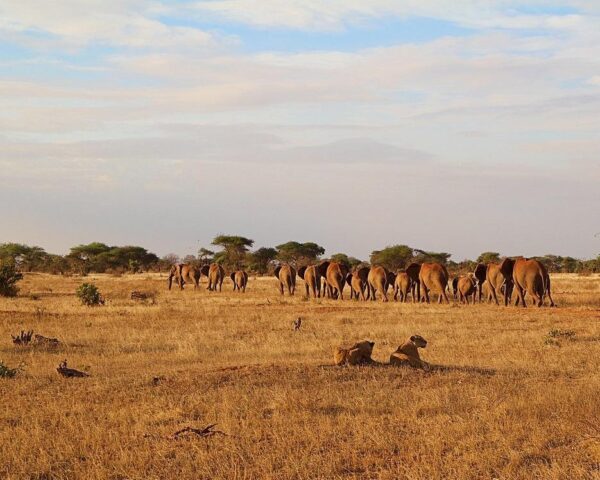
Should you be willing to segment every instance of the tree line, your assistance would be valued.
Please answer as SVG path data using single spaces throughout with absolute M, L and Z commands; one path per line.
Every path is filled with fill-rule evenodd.
M 196 253 L 181 257 L 171 253 L 161 258 L 141 246 L 112 246 L 99 242 L 74 246 L 67 255 L 50 254 L 40 247 L 14 243 L 0 243 L 0 262 L 5 265 L 9 264 L 15 266 L 22 272 L 43 272 L 57 274 L 121 273 L 156 272 L 167 271 L 173 264 L 188 263 L 199 265 L 218 263 L 228 270 L 244 269 L 252 273 L 262 275 L 267 274 L 275 263 L 286 262 L 298 267 L 325 259 L 325 249 L 316 243 L 291 241 L 272 247 L 261 247 L 253 250 L 255 241 L 246 237 L 234 235 L 218 235 L 212 240 L 211 249 L 202 247 Z M 333 254 L 327 259 L 342 263 L 350 268 L 370 264 L 383 266 L 392 271 L 402 270 L 411 263 L 437 262 L 443 264 L 453 273 L 472 271 L 477 263 L 500 262 L 502 258 L 499 252 L 484 252 L 474 260 L 452 261 L 450 253 L 427 251 L 405 245 L 393 245 L 372 252 L 367 262 L 342 253 Z M 585 260 L 555 255 L 545 255 L 537 258 L 553 273 L 600 273 L 600 254 L 597 258 Z

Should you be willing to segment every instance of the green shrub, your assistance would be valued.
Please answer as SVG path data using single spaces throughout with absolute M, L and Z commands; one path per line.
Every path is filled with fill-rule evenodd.
M 18 288 L 15 284 L 23 278 L 23 276 L 12 263 L 0 263 L 0 296 L 12 297 L 16 296 L 18 292 Z
M 81 301 L 84 305 L 89 306 L 101 305 L 105 303 L 97 287 L 93 284 L 88 283 L 84 283 L 78 287 L 76 291 L 76 295 Z

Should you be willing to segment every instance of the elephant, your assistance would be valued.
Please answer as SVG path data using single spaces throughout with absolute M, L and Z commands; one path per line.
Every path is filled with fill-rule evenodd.
M 298 269 L 298 276 L 304 280 L 305 284 L 306 291 L 306 295 L 309 299 L 311 291 L 314 298 L 319 298 L 321 295 L 321 276 L 316 266 L 303 266 Z
M 370 295 L 370 299 L 375 302 L 376 298 L 376 292 L 379 291 L 383 302 L 387 302 L 388 300 L 387 294 L 388 284 L 388 271 L 384 267 L 380 266 L 372 266 L 369 272 L 368 277 L 368 284 Z
M 347 273 L 346 280 L 351 289 L 350 298 L 359 300 L 359 298 L 364 301 L 369 298 L 364 295 L 366 290 L 368 295 L 368 275 L 370 268 L 368 267 L 363 267 L 358 269 L 351 273 Z
M 516 301 L 526 308 L 525 295 L 527 292 L 532 297 L 533 301 L 538 307 L 542 307 L 545 294 L 548 292 L 552 307 L 554 304 L 550 292 L 549 276 L 547 270 L 538 260 L 521 257 L 507 258 L 500 264 L 500 269 L 504 276 L 513 279 L 513 283 L 518 297 Z M 510 298 L 505 290 L 505 305 L 507 305 Z
M 482 287 L 482 291 L 483 299 L 488 303 L 489 303 L 494 300 L 493 299 L 490 283 L 486 280 L 483 283 Z
M 343 290 L 345 285 L 348 272 L 348 267 L 342 263 L 327 261 L 322 261 L 317 267 L 319 273 L 325 280 L 325 293 L 329 295 L 329 297 L 343 300 Z
M 421 297 L 420 288 L 421 288 L 419 275 L 420 275 L 421 264 L 417 263 L 411 263 L 406 269 L 405 271 L 411 280 L 411 291 L 413 302 L 421 302 Z
M 224 280 L 225 274 L 223 267 L 220 264 L 213 263 L 209 266 L 204 266 L 202 269 L 202 273 L 206 272 L 208 279 L 208 285 L 207 289 L 210 291 L 222 290 L 222 284 Z
M 412 287 L 413 283 L 409 275 L 405 272 L 400 272 L 396 274 L 395 279 L 393 284 L 394 292 L 394 298 L 395 302 L 400 296 L 400 301 L 405 303 L 407 300 L 408 294 Z
M 233 289 L 235 292 L 236 288 L 239 292 L 245 293 L 246 288 L 248 280 L 248 274 L 242 270 L 238 270 L 238 271 L 231 273 L 230 277 L 233 283 Z
M 446 292 L 449 276 L 446 267 L 438 263 L 427 263 L 421 264 L 413 263 L 407 268 L 407 272 L 412 279 L 418 270 L 418 278 L 419 282 L 417 290 L 420 300 L 420 287 L 423 286 L 423 295 L 427 303 L 430 303 L 429 291 L 435 289 L 439 291 L 438 303 L 442 303 L 442 299 L 446 301 L 446 303 L 450 303 Z
M 456 301 L 458 298 L 458 286 L 459 278 L 461 277 L 454 277 L 452 280 L 452 285 L 453 299 Z
M 469 304 L 469 297 L 472 296 L 473 298 L 473 303 L 475 303 L 477 296 L 478 291 L 477 284 L 477 279 L 471 274 L 466 276 L 462 276 L 457 279 L 457 286 L 458 298 L 461 303 Z
M 487 266 L 482 263 L 478 263 L 474 271 L 474 275 L 477 280 L 477 286 L 476 284 L 478 301 L 481 303 L 483 294 L 483 285 L 486 280 L 487 272 Z
M 486 268 L 486 281 L 488 284 L 492 298 L 497 305 L 499 305 L 498 297 L 501 295 L 505 298 L 505 305 L 508 305 L 511 297 L 514 285 L 513 282 L 512 275 L 507 277 L 501 270 L 501 265 L 497 263 L 489 263 Z
M 275 277 L 277 277 L 279 281 L 280 294 L 284 296 L 284 286 L 288 291 L 288 295 L 293 296 L 295 292 L 296 278 L 296 270 L 288 264 L 284 264 L 276 267 L 274 273 Z
M 171 290 L 173 279 L 174 279 L 182 291 L 186 282 L 193 283 L 194 285 L 194 289 L 198 289 L 201 276 L 201 270 L 189 264 L 178 264 L 172 266 L 168 278 L 168 289 Z

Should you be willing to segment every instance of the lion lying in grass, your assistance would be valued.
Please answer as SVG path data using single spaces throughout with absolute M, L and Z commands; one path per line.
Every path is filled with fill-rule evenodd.
M 334 364 L 339 366 L 342 365 L 355 365 L 372 363 L 373 361 L 371 357 L 374 345 L 374 342 L 366 341 L 362 341 L 350 346 L 345 347 L 343 346 L 336 347 L 334 350 Z
M 429 372 L 430 368 L 430 365 L 421 359 L 417 348 L 425 348 L 427 344 L 427 341 L 419 335 L 414 335 L 409 338 L 394 352 L 390 355 L 390 365 L 403 366 L 409 366 L 415 368 L 419 368 Z

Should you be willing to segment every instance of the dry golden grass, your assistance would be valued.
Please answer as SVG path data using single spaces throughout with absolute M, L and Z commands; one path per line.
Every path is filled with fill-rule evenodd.
M 165 290 L 165 277 L 140 275 L 123 277 L 93 276 L 84 280 L 96 283 L 108 301 L 105 307 L 89 308 L 79 305 L 73 293 L 83 279 L 31 274 L 22 283 L 19 299 L 0 298 L 0 358 L 10 365 L 25 363 L 25 370 L 13 379 L 0 379 L 0 479 L 181 479 L 333 478 L 421 479 L 520 478 L 553 479 L 600 478 L 600 277 L 553 276 L 557 309 L 478 306 L 445 306 L 302 299 L 303 283 L 295 297 L 279 297 L 274 278 L 251 279 L 246 295 L 233 293 L 228 278 L 222 292 Z M 430 342 L 421 357 L 444 368 L 428 373 L 384 366 L 331 368 L 333 345 L 366 339 L 375 341 L 374 358 L 382 362 L 408 336 L 418 332 Z M 64 341 L 58 352 L 13 346 L 9 336 L 25 328 Z M 185 426 L 202 427 L 213 423 L 228 436 L 171 439 L 172 434 Z M 88 370 L 90 378 L 66 379 L 57 375 L 56 366 L 66 357 L 73 368 Z M 155 305 L 137 303 L 128 298 L 132 290 L 159 291 Z M 548 337 L 550 330 L 573 330 L 576 336 Z M 302 330 L 292 332 L 292 320 L 303 317 Z

